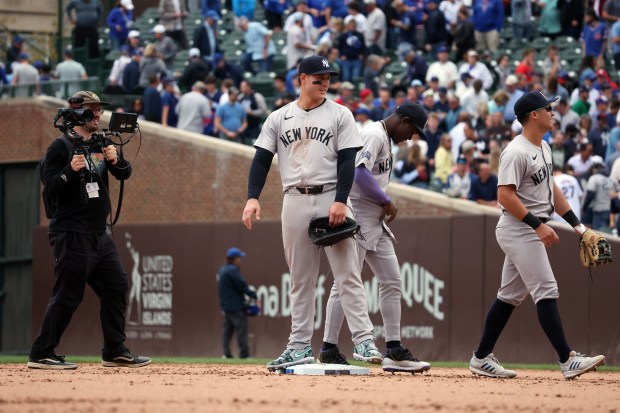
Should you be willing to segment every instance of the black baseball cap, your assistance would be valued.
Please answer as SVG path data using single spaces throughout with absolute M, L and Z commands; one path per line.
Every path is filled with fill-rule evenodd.
M 514 111 L 517 119 L 522 119 L 528 114 L 532 112 L 542 108 L 558 100 L 560 97 L 558 96 L 552 99 L 548 99 L 539 91 L 526 93 L 518 99 L 514 106 Z
M 428 116 L 424 110 L 419 104 L 415 103 L 409 103 L 398 106 L 395 111 L 395 112 L 408 118 L 411 120 L 418 133 L 420 137 L 426 140 L 427 138 L 423 131 L 426 125 L 428 120 Z
M 339 72 L 335 71 L 331 66 L 329 62 L 326 58 L 317 55 L 313 55 L 305 58 L 300 62 L 298 72 L 300 75 L 303 74 L 313 75 L 324 74 L 339 75 Z

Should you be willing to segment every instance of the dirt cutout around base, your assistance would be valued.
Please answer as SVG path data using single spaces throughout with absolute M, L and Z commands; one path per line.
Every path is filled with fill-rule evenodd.
M 107 368 L 94 364 L 82 364 L 75 371 L 49 371 L 28 369 L 24 364 L 0 364 L 0 412 L 120 412 L 124 413 L 145 412 L 229 412 L 240 413 L 331 412 L 354 413 L 379 412 L 589 412 L 620 413 L 620 374 L 611 372 L 591 372 L 571 381 L 565 381 L 559 371 L 520 370 L 517 379 L 491 379 L 474 376 L 466 369 L 433 368 L 426 374 L 386 374 L 379 368 L 372 368 L 370 376 L 314 376 L 280 375 L 268 372 L 264 367 L 252 365 L 152 365 L 139 369 Z

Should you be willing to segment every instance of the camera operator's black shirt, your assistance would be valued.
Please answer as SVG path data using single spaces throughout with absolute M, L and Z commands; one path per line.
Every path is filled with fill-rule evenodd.
M 56 139 L 48 148 L 45 158 L 44 184 L 51 196 L 58 196 L 58 205 L 49 225 L 49 232 L 53 233 L 69 231 L 90 234 L 103 233 L 106 229 L 106 220 L 110 212 L 110 201 L 108 195 L 109 188 L 108 181 L 108 172 L 118 179 L 126 179 L 130 177 L 132 169 L 130 164 L 126 161 L 119 159 L 116 165 L 113 165 L 104 158 L 101 144 L 94 142 L 87 147 L 92 163 L 97 172 L 85 169 L 85 183 L 98 182 L 99 189 L 97 198 L 87 198 L 86 204 L 82 204 L 82 185 L 79 172 L 73 171 L 70 164 L 70 156 L 65 145 L 60 139 Z

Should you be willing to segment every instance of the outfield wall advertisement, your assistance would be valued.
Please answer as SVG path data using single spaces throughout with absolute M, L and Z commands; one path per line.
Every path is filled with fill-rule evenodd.
M 251 356 L 268 358 L 277 356 L 286 346 L 290 325 L 291 304 L 290 300 L 291 278 L 284 257 L 279 222 L 259 222 L 249 232 L 240 224 L 127 225 L 115 227 L 113 236 L 128 276 L 129 285 L 126 318 L 127 345 L 133 351 L 153 356 L 221 356 L 221 316 L 217 291 L 216 275 L 228 248 L 235 246 L 246 252 L 241 269 L 246 281 L 256 290 L 262 312 L 249 320 Z M 396 248 L 402 275 L 402 306 L 401 339 L 419 358 L 427 360 L 468 360 L 478 341 L 488 306 L 494 300 L 504 258 L 493 236 L 496 218 L 480 216 L 453 216 L 397 219 L 391 226 L 398 241 Z M 617 264 L 593 270 L 594 282 L 590 280 L 587 270 L 580 266 L 577 251 L 577 237 L 568 230 L 558 229 L 562 242 L 548 251 L 559 284 L 561 297 L 559 305 L 568 339 L 572 347 L 581 352 L 606 354 L 610 364 L 620 364 L 619 327 L 616 322 L 609 324 L 610 315 L 620 313 L 620 302 L 611 295 L 620 289 Z M 515 312 L 496 348 L 502 359 L 511 362 L 554 362 L 555 356 L 538 323 L 533 302 L 527 299 Z M 99 353 L 102 341 L 97 296 L 88 288 L 86 295 L 61 341 L 58 354 L 86 355 Z M 35 238 L 33 280 L 33 331 L 38 330 L 54 281 L 51 250 L 47 242 L 46 227 L 36 229 Z M 316 289 L 314 315 L 313 349 L 318 352 L 322 339 L 326 304 L 333 281 L 326 257 L 323 253 Z M 363 273 L 369 311 L 379 347 L 384 347 L 384 330 L 380 312 L 380 285 L 366 266 Z M 339 347 L 350 359 L 352 350 L 351 336 L 345 321 L 341 331 Z M 616 242 L 613 247 L 620 252 L 620 244 Z

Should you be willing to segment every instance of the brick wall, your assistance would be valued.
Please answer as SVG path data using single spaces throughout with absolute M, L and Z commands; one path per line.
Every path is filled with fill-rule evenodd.
M 141 122 L 142 140 L 137 134 L 125 148 L 125 157 L 133 164 L 133 176 L 126 182 L 120 224 L 199 222 L 239 222 L 246 200 L 248 171 L 254 152 L 253 148 L 181 131 L 176 129 L 165 129 L 149 122 Z M 59 133 L 52 125 L 52 120 L 63 101 L 43 97 L 35 99 L 0 100 L 0 128 L 3 132 L 0 138 L 0 163 L 30 162 L 39 160 L 50 143 Z M 280 220 L 282 193 L 278 166 L 274 161 L 261 197 L 261 219 L 266 220 Z M 403 195 L 391 194 L 399 207 L 399 216 L 444 215 L 451 213 L 449 209 L 431 205 Z M 114 209 L 119 189 L 115 180 L 111 187 Z M 108 114 L 104 114 L 102 125 L 107 125 Z M 41 223 L 46 223 L 42 206 Z

